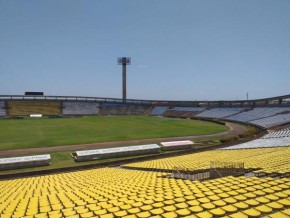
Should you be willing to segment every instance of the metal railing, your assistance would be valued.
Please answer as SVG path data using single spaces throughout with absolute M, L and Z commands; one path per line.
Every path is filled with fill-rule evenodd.
M 224 101 L 223 100 L 217 101 L 185 101 L 151 100 L 127 99 L 125 104 L 135 104 L 152 105 L 156 105 L 174 107 L 180 106 L 187 107 L 252 107 L 275 106 L 290 106 L 290 95 L 286 95 L 282 96 L 275 97 L 262 99 L 250 100 L 246 100 Z M 66 101 L 77 101 L 96 102 L 103 103 L 101 102 L 123 103 L 123 99 L 119 98 L 92 97 L 80 96 L 48 96 L 34 95 L 36 96 L 30 95 L 0 95 L 0 100 L 43 100 Z

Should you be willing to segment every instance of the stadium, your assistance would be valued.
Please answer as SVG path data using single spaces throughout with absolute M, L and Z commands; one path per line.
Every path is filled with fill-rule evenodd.
M 45 146 L 38 144 L 27 145 L 26 150 L 23 146 L 2 149 L 0 162 L 1 172 L 1 205 L 0 209 L 1 217 L 146 217 L 288 217 L 290 209 L 290 179 L 290 158 L 289 154 L 290 136 L 290 95 L 255 100 L 233 101 L 159 101 L 105 98 L 62 96 L 47 96 L 36 93 L 25 95 L 10 95 L 0 96 L 1 116 L 0 125 L 4 122 L 13 122 L 7 129 L 12 128 L 15 133 L 20 127 L 15 127 L 20 123 L 32 122 L 45 134 L 53 135 L 45 130 L 43 121 L 53 121 L 49 125 L 55 128 L 63 122 L 75 119 L 79 122 L 88 118 L 109 118 L 115 121 L 122 117 L 122 123 L 139 118 L 147 120 L 158 119 L 173 121 L 198 121 L 197 126 L 201 126 L 205 123 L 225 127 L 209 133 L 200 132 L 198 140 L 190 135 L 175 135 L 171 137 L 160 135 L 156 138 L 137 136 L 141 140 L 131 139 L 121 142 L 113 138 L 117 131 L 111 130 L 111 138 L 106 138 L 99 143 L 93 143 L 75 147 L 68 144 L 53 144 Z M 61 162 L 54 168 L 54 156 L 50 154 L 60 149 L 62 153 L 74 163 L 67 166 Z M 211 141 L 210 133 L 220 140 L 231 138 L 230 142 L 221 143 L 217 142 L 208 147 L 207 142 Z M 228 137 L 228 124 L 243 126 L 242 131 L 232 132 Z M 161 124 L 154 120 L 154 124 L 156 128 Z M 32 131 L 26 123 L 27 132 Z M 137 126 L 136 119 L 131 125 Z M 2 132 L 7 131 L 3 127 Z
M 290 1 L 258 0 L 183 0 L 134 1 L 130 0 L 51 0 L 47 1 L 31 0 L 0 0 L 0 218 L 246 218 L 290 218 L 290 73 Z

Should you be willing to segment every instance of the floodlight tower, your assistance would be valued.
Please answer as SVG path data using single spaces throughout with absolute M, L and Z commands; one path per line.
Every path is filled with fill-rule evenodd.
M 123 102 L 126 102 L 126 66 L 131 64 L 131 58 L 129 57 L 119 57 L 118 60 L 118 64 L 121 65 L 122 65 L 122 81 L 123 87 L 122 91 L 123 95 Z

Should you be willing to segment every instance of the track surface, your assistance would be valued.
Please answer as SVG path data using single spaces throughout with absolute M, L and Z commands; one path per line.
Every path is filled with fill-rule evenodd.
M 229 129 L 228 131 L 221 133 L 214 134 L 208 135 L 190 136 L 182 137 L 158 138 L 152 139 L 132 140 L 128 141 L 121 141 L 107 142 L 88 144 L 71 145 L 61 146 L 49 147 L 31 148 L 27 149 L 5 150 L 0 150 L 0 156 L 11 156 L 27 154 L 38 153 L 46 153 L 60 151 L 71 151 L 84 150 L 101 148 L 112 147 L 116 147 L 130 145 L 138 145 L 148 143 L 155 143 L 167 141 L 188 140 L 206 138 L 210 138 L 226 136 L 237 135 L 242 133 L 245 131 L 246 127 L 240 124 L 227 122 L 226 125 Z

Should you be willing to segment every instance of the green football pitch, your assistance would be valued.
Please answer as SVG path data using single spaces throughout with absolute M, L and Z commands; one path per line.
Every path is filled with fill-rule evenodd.
M 183 136 L 204 135 L 218 133 L 228 130 L 226 126 L 210 122 L 193 120 L 146 116 L 85 116 L 87 117 L 53 119 L 49 118 L 34 118 L 16 119 L 0 120 L 0 150 L 26 148 L 47 147 L 65 145 L 83 144 L 92 143 L 118 141 L 135 140 Z

